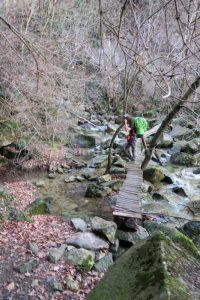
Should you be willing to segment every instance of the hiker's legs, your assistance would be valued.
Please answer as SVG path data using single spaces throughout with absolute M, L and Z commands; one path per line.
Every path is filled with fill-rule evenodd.
M 130 155 L 132 160 L 135 160 L 136 158 L 136 142 L 137 140 L 136 135 L 133 135 L 131 139 L 131 143 L 130 152 L 131 150 Z

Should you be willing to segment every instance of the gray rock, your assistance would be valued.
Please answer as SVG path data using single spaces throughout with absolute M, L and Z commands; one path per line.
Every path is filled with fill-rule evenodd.
M 48 176 L 49 179 L 55 179 L 56 175 L 53 173 L 49 173 Z
M 195 157 L 192 155 L 187 153 L 181 152 L 179 153 L 173 153 L 171 156 L 171 162 L 177 165 L 185 166 L 190 167 L 190 166 L 192 167 L 197 165 L 197 161 L 196 157 Z
M 64 172 L 63 168 L 61 166 L 57 168 L 57 171 L 59 174 L 63 174 Z
M 108 160 L 108 156 L 106 155 L 102 155 L 98 156 L 94 158 L 93 159 L 91 162 L 90 167 L 95 168 L 102 168 L 107 167 Z
M 192 137 L 192 130 L 186 127 L 181 126 L 179 125 L 175 125 L 171 133 L 172 137 L 177 140 L 184 140 L 188 138 L 192 139 L 193 135 Z
M 66 244 L 75 246 L 76 247 L 82 248 L 90 250 L 96 250 L 107 249 L 109 248 L 109 244 L 100 238 L 95 235 L 94 233 L 89 232 L 85 232 L 83 233 L 77 233 L 68 239 L 67 238 Z
M 4 140 L 6 139 L 2 140 L 4 139 L 0 140 L 0 148 L 8 146 L 14 143 L 14 141 L 8 140 Z
M 99 177 L 98 176 L 97 182 L 100 184 L 111 181 L 111 177 L 110 174 L 106 174 L 104 175 L 103 175 Z
M 196 138 L 194 139 L 189 142 L 187 142 L 183 150 L 184 151 L 190 154 L 194 154 L 198 152 L 199 150 L 200 152 L 200 138 Z
M 76 176 L 70 176 L 64 179 L 64 180 L 66 183 L 70 183 L 76 181 Z
M 28 245 L 28 249 L 30 249 L 34 255 L 37 255 L 39 251 L 39 248 L 37 244 L 35 243 L 33 243 L 29 242 Z
M 110 169 L 110 174 L 125 174 L 126 173 L 126 169 L 122 167 L 117 167 L 112 165 Z
M 102 184 L 102 186 L 106 187 L 106 186 L 110 188 L 114 191 L 118 192 L 121 188 L 123 184 L 123 181 L 118 180 L 114 181 L 115 180 L 108 182 Z
M 87 230 L 87 225 L 85 221 L 83 219 L 79 218 L 74 218 L 72 219 L 71 220 L 72 224 L 76 231 L 80 231 L 83 232 Z
M 54 250 L 50 253 L 48 254 L 47 258 L 50 262 L 55 263 L 57 263 L 64 254 L 65 253 L 66 245 L 63 245 L 59 248 Z
M 92 229 L 94 232 L 98 232 L 107 238 L 109 242 L 114 243 L 115 241 L 115 236 L 117 228 L 117 224 L 111 221 L 107 221 L 103 219 L 98 217 L 94 217 L 91 221 L 91 225 Z
M 46 186 L 45 185 L 45 182 L 41 180 L 34 182 L 34 185 L 39 188 L 42 187 Z
M 96 170 L 93 168 L 85 168 L 82 173 L 82 177 L 83 175 L 86 179 L 90 179 L 95 177 L 96 175 Z
M 103 197 L 107 195 L 113 191 L 107 186 L 100 185 L 94 184 L 89 184 L 85 194 L 85 197 L 93 198 L 94 197 Z
M 141 240 L 146 239 L 149 235 L 146 229 L 140 226 L 138 226 L 138 228 L 136 232 L 131 232 L 119 230 L 118 229 L 116 235 L 119 240 L 126 241 L 134 244 Z
M 14 267 L 14 270 L 17 272 L 22 274 L 23 273 L 30 273 L 34 268 L 38 266 L 39 262 L 37 261 L 39 260 L 34 259 L 30 260 L 26 262 L 20 263 L 18 266 Z
M 56 242 L 50 241 L 47 243 L 47 247 L 52 248 L 58 247 L 57 246 Z
M 95 253 L 91 251 L 89 251 L 85 249 L 77 249 L 75 248 L 70 250 L 67 256 L 67 262 L 73 265 L 80 267 L 82 270 L 87 271 L 91 270 L 94 264 Z
M 111 253 L 107 253 L 109 254 L 105 256 L 97 262 L 95 263 L 94 268 L 97 272 L 101 272 L 106 270 L 111 266 L 113 265 L 113 260 L 112 255 Z
M 119 239 L 115 239 L 114 244 L 111 244 L 110 249 L 111 252 L 114 253 L 118 252 L 119 246 Z
M 167 148 L 172 146 L 173 144 L 173 138 L 167 133 L 162 133 L 161 137 L 158 142 L 158 145 L 156 145 L 160 148 Z
M 96 137 L 93 135 L 87 134 L 81 133 L 83 134 L 79 134 L 75 136 L 75 143 L 79 145 L 80 147 L 85 148 L 92 148 L 96 146 Z
M 126 166 L 126 162 L 118 155 L 115 155 L 114 159 L 113 160 L 113 165 L 117 167 L 124 168 L 124 170 Z
M 66 285 L 68 289 L 74 292 L 77 292 L 79 289 L 79 284 L 77 280 L 74 280 L 72 276 L 68 276 L 66 279 Z
M 76 180 L 79 182 L 81 182 L 85 180 L 86 179 L 82 176 L 78 175 L 77 177 L 76 175 Z
M 200 168 L 195 168 L 197 169 L 193 170 L 193 174 L 198 174 L 196 175 L 200 174 Z

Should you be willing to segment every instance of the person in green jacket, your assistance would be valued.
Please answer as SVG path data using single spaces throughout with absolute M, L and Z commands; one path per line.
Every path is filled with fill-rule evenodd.
M 127 137 L 127 144 L 126 149 L 128 149 L 131 160 L 135 161 L 136 157 L 136 138 L 141 138 L 143 143 L 144 149 L 146 149 L 146 145 L 143 137 L 144 133 L 147 129 L 148 128 L 148 124 L 145 118 L 143 117 L 131 117 L 128 115 L 124 115 L 124 120 L 125 130 L 128 131 L 129 131 L 129 133 Z

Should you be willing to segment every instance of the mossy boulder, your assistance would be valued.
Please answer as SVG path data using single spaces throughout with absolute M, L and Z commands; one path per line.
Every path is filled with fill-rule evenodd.
M 181 229 L 182 231 L 186 233 L 188 237 L 192 239 L 195 244 L 196 244 L 199 249 L 200 249 L 200 222 L 198 221 L 191 221 L 184 224 L 184 225 Z
M 161 148 L 167 148 L 172 146 L 173 144 L 173 138 L 167 133 L 163 133 L 160 138 L 158 143 L 158 147 Z
M 77 266 L 84 271 L 90 271 L 94 264 L 95 253 L 91 251 L 89 251 L 85 249 L 78 249 L 74 248 L 70 250 L 67 256 L 67 262 L 73 265 Z
M 143 174 L 143 178 L 148 181 L 152 183 L 153 184 L 155 184 L 161 182 L 163 179 L 164 181 L 165 176 L 163 172 L 159 169 L 154 167 L 150 168 L 146 168 L 148 169 L 144 170 Z
M 91 198 L 96 197 L 103 197 L 107 195 L 113 191 L 107 186 L 100 185 L 94 184 L 89 184 L 85 194 L 85 197 Z
M 188 300 L 195 299 L 195 297 L 200 291 L 199 287 L 194 285 L 194 278 L 198 278 L 200 264 L 192 254 L 177 241 L 173 241 L 168 237 L 162 233 L 156 233 L 156 234 L 135 246 L 133 246 L 116 261 L 110 268 L 102 280 L 97 285 L 88 296 L 87 300 L 147 300 L 145 299 L 158 300 L 174 299 Z
M 51 199 L 49 198 L 44 199 L 40 199 L 38 198 L 26 207 L 26 212 L 32 215 L 41 215 L 50 214 L 51 212 L 51 210 L 49 206 Z
M 193 155 L 183 152 L 179 152 L 181 153 L 173 153 L 171 156 L 171 162 L 177 165 L 179 165 L 189 167 L 195 167 L 197 165 L 197 161 L 196 157 L 193 156 Z

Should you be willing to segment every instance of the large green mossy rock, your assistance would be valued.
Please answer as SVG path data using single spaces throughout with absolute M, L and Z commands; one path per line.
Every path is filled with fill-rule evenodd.
M 145 169 L 143 173 L 143 178 L 148 181 L 152 183 L 153 184 L 158 183 L 163 180 L 164 180 L 165 176 L 163 172 L 159 169 L 154 167 L 146 169 Z
M 171 159 L 172 163 L 175 163 L 173 164 L 189 167 L 195 167 L 197 165 L 197 161 L 196 157 L 190 154 L 183 152 L 179 152 L 181 153 L 174 153 L 171 155 Z
M 104 277 L 89 295 L 87 300 L 145 300 L 149 299 L 154 300 L 158 299 L 163 300 L 171 299 L 176 300 L 193 300 L 200 293 L 200 289 L 193 285 L 193 278 L 197 278 L 200 265 L 199 261 L 178 242 L 173 241 L 162 233 L 157 233 L 143 242 L 130 248 L 126 253 L 122 255 L 108 271 Z
M 37 198 L 39 199 L 37 199 L 31 203 L 26 207 L 26 212 L 32 215 L 41 215 L 50 214 L 51 212 L 49 205 L 51 198 L 41 199 Z

